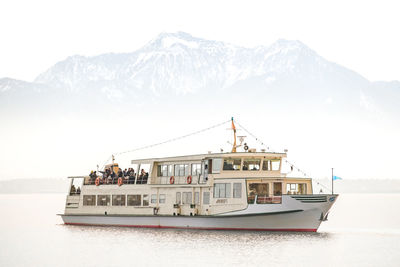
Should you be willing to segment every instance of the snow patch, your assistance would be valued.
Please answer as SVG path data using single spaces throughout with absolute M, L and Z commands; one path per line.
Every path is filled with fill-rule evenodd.
M 179 44 L 183 45 L 192 49 L 196 49 L 200 46 L 199 45 L 197 42 L 184 40 L 179 38 L 173 37 L 166 37 L 162 39 L 162 47 L 166 49 L 169 48 L 174 45 Z

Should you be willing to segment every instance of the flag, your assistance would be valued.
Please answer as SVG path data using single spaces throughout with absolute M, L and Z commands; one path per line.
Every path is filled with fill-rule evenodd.
M 337 176 L 333 176 L 333 180 L 342 180 L 342 178 Z

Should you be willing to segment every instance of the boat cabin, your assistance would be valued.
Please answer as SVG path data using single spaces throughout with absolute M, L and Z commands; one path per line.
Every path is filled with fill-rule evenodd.
M 72 177 L 71 185 L 75 186 L 75 191 L 70 193 L 70 206 L 77 207 L 81 200 L 85 212 L 85 207 L 95 206 L 104 212 L 118 212 L 123 213 L 125 208 L 134 207 L 141 208 L 140 212 L 165 214 L 188 215 L 209 215 L 244 208 L 250 204 L 282 204 L 282 195 L 301 195 L 312 194 L 312 184 L 310 178 L 288 178 L 282 171 L 282 159 L 286 158 L 286 153 L 258 152 L 240 152 L 236 153 L 220 153 L 195 155 L 176 157 L 156 158 L 132 160 L 129 174 L 127 173 L 122 177 L 105 178 L 101 176 Z M 82 190 L 77 194 L 75 180 L 83 180 Z M 120 170 L 118 164 L 114 163 L 105 168 L 113 168 L 115 174 Z M 119 207 L 112 211 L 108 207 Z

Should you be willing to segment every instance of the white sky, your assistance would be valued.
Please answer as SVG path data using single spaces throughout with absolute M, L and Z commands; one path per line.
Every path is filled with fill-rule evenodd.
M 341 1 L 283 1 L 207 1 L 122 1 L 118 0 L 108 1 L 80 1 L 70 0 L 66 1 L 42 0 L 29 1 L 19 0 L 2 0 L 0 6 L 0 77 L 9 77 L 31 81 L 39 74 L 57 62 L 75 54 L 88 56 L 111 52 L 130 52 L 139 48 L 163 31 L 171 32 L 184 31 L 198 37 L 223 41 L 249 47 L 270 44 L 280 38 L 300 40 L 328 60 L 338 63 L 359 73 L 369 80 L 400 80 L 400 31 L 400 1 Z

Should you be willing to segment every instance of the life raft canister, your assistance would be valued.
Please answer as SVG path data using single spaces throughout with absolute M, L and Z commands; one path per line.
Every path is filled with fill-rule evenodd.
M 170 184 L 174 184 L 175 178 L 174 180 L 174 176 L 171 176 L 169 180 Z
M 95 183 L 96 186 L 99 186 L 100 182 L 100 179 L 98 178 L 96 178 Z
M 190 184 L 192 183 L 192 176 L 189 175 L 187 178 L 187 183 Z
M 123 183 L 123 180 L 120 176 L 120 178 L 118 178 L 118 184 L 120 187 Z

